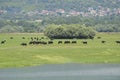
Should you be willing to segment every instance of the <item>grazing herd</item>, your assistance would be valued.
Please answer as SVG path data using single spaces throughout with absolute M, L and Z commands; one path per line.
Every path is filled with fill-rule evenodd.
M 31 40 L 27 43 L 24 42 L 20 44 L 21 46 L 34 45 L 42 44 L 43 45 L 50 44 L 54 44 L 54 41 L 53 40 L 47 41 L 42 41 L 45 39 L 49 39 L 47 38 L 41 37 L 40 39 L 37 37 L 30 37 L 32 38 L 27 38 Z M 58 41 L 57 44 L 77 44 L 77 41 L 76 40 L 72 40 L 68 41 L 70 40 L 64 41 L 60 40 L 62 41 Z M 2 39 L 1 44 L 5 44 L 7 40 L 3 40 Z M 80 43 L 84 44 L 88 44 L 88 42 L 87 41 L 83 41 Z M 103 43 L 103 44 L 107 42 L 103 40 L 100 42 Z M 118 44 L 120 44 L 120 41 L 114 41 Z M 97 39 L 101 39 L 101 37 L 97 37 Z M 15 39 L 12 37 L 10 37 L 10 39 Z M 22 37 L 22 39 L 27 39 L 24 37 Z
M 43 44 L 47 44 L 47 42 L 43 41 L 30 41 L 29 44 L 32 45 Z
M 29 45 L 33 45 L 44 44 L 44 45 L 49 44 L 53 44 L 55 42 L 51 41 L 45 41 L 47 42 L 43 41 L 31 41 L 30 40 Z M 65 44 L 71 44 L 69 43 L 75 44 L 78 42 L 76 41 L 59 41 L 56 43 L 60 44 L 64 43 Z

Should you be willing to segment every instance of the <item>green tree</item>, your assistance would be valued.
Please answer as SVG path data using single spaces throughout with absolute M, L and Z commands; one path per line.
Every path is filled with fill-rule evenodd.
M 46 28 L 45 32 L 44 32 L 46 36 L 50 37 L 48 38 L 61 39 L 66 39 L 81 38 L 85 38 L 83 39 L 92 38 L 90 39 L 94 38 L 95 34 L 95 32 L 92 28 L 84 26 L 78 25 L 50 25 L 50 26 Z
M 24 30 L 22 26 L 14 26 L 6 25 L 6 26 L 1 28 L 0 31 L 2 33 L 11 33 L 20 32 L 18 33 L 24 32 Z

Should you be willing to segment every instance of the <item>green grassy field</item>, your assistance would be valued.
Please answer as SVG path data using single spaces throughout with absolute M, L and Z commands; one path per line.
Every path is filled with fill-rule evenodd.
M 0 44 L 0 68 L 20 67 L 30 66 L 34 66 L 46 64 L 53 64 L 70 63 L 80 63 L 84 64 L 93 63 L 120 63 L 120 44 L 116 44 L 115 42 L 116 40 L 120 40 L 120 33 L 97 33 L 97 34 L 94 40 L 89 40 L 91 39 L 86 40 L 82 39 L 77 40 L 77 44 L 58 44 L 56 43 L 60 40 L 53 40 L 54 42 L 54 44 L 40 45 L 31 45 L 23 46 L 19 45 L 23 42 L 29 43 L 30 39 L 28 38 L 33 37 L 39 37 L 39 38 L 44 35 L 35 33 L 33 34 L 24 33 L 20 34 L 19 33 L 15 33 L 13 34 L 0 34 L 0 41 L 5 40 L 6 40 L 6 43 L 4 44 Z M 86 45 L 81 43 L 81 41 L 86 41 L 89 43 Z M 104 44 L 102 44 L 101 41 L 104 40 L 107 42 Z M 97 39 L 98 36 L 101 36 L 101 39 Z M 22 39 L 22 37 L 24 37 L 27 39 Z M 10 39 L 10 37 L 13 37 L 13 39 Z M 47 41 L 49 40 L 45 39 L 43 40 Z M 66 40 L 61 40 L 64 41 Z

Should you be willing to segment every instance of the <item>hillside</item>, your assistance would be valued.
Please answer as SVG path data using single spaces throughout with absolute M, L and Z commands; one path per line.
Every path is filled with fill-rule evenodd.
M 9 14 L 19 15 L 22 14 L 22 15 L 24 14 L 28 15 L 29 13 L 29 15 L 38 14 L 46 13 L 47 14 L 55 14 L 56 12 L 65 13 L 69 13 L 74 14 L 78 12 L 78 16 L 79 14 L 83 15 L 81 14 L 87 14 L 82 16 L 88 16 L 86 15 L 91 14 L 95 16 L 97 16 L 95 15 L 101 16 L 113 14 L 119 14 L 120 12 L 120 0 L 0 0 L 0 14 L 4 13 Z
M 21 10 L 41 10 L 45 9 L 49 10 L 53 10 L 59 8 L 57 9 L 61 8 L 67 10 L 73 9 L 80 10 L 87 9 L 88 7 L 97 8 L 101 6 L 101 7 L 114 8 L 118 8 L 120 7 L 119 2 L 120 4 L 120 0 L 0 0 L 0 8 L 2 9 L 13 8 L 17 8 Z
M 40 31 L 44 31 L 40 29 L 42 28 L 43 30 L 44 25 L 53 24 L 58 24 L 56 25 L 63 24 L 81 24 L 81 25 L 85 24 L 86 26 L 90 26 L 94 27 L 97 31 L 102 31 L 104 32 L 111 31 L 109 32 L 113 31 L 117 32 L 120 31 L 120 27 L 119 29 L 120 23 L 119 24 L 120 16 L 120 0 L 0 0 L 0 29 L 5 26 L 6 26 L 6 24 L 8 29 L 8 25 L 13 26 L 20 26 L 25 29 L 25 33 L 27 29 L 28 30 L 29 30 L 28 32 L 32 30 L 32 32 L 36 31 L 36 27 L 39 26 Z M 38 24 L 34 24 L 30 22 L 35 22 L 39 22 Z M 107 28 L 104 28 L 105 27 Z

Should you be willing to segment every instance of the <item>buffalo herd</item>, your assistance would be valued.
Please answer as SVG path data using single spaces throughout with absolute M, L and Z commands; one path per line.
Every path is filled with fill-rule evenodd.
M 30 45 L 34 45 L 37 44 L 35 45 L 40 44 L 47 44 L 47 42 L 43 41 L 30 41 L 29 43 Z
M 19 45 L 23 46 L 27 46 L 28 44 L 31 45 L 36 45 L 40 44 L 44 45 L 49 44 L 55 44 L 53 43 L 57 41 L 49 40 L 48 42 L 48 38 L 42 37 L 40 39 L 37 37 L 30 37 L 32 38 L 28 38 L 30 41 L 27 43 L 23 42 Z M 58 43 L 56 44 L 77 44 L 78 43 L 77 40 L 69 40 L 63 41 L 65 40 L 61 40 L 56 42 Z M 88 44 L 88 42 L 86 41 L 81 41 L 82 44 Z M 6 40 L 2 40 L 1 43 L 1 44 L 5 44 L 6 42 Z M 118 41 L 115 41 L 115 43 L 120 44 L 120 43 L 119 39 Z M 101 43 L 106 43 L 106 41 L 102 40 Z M 27 39 L 25 37 L 22 37 L 22 39 Z M 101 39 L 101 37 L 97 37 L 97 39 Z M 15 39 L 12 37 L 10 37 L 10 39 Z M 45 39 L 46 39 L 46 40 L 45 41 Z

